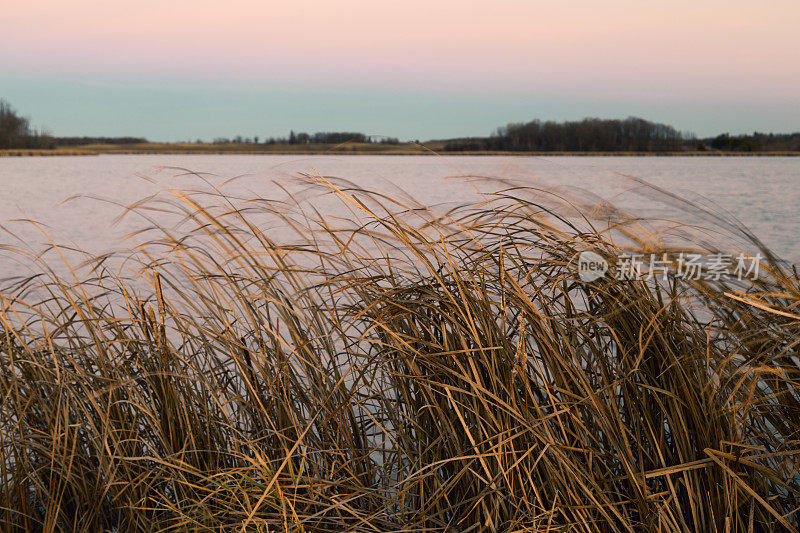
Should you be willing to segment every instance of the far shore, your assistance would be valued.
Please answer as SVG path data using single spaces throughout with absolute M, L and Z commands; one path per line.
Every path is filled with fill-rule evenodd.
M 756 151 L 752 152 L 708 150 L 703 151 L 643 152 L 630 152 L 524 151 L 445 151 L 443 142 L 434 141 L 426 144 L 405 143 L 399 144 L 359 143 L 349 143 L 341 145 L 309 144 L 267 144 L 257 145 L 245 143 L 216 144 L 210 143 L 159 143 L 121 144 L 102 144 L 50 149 L 10 149 L 0 150 L 0 157 L 39 156 L 87 156 L 109 154 L 143 155 L 147 154 L 192 155 L 334 155 L 410 155 L 527 156 L 537 157 L 550 156 L 663 156 L 718 157 L 722 156 L 747 157 L 789 157 L 800 156 L 800 151 Z

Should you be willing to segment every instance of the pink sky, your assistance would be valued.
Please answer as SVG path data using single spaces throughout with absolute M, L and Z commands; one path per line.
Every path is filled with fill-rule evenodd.
M 407 2 L 345 0 L 292 2 L 177 0 L 146 0 L 134 2 L 82 0 L 35 1 L 6 3 L 0 22 L 0 66 L 8 73 L 56 72 L 71 75 L 116 72 L 187 76 L 396 84 L 448 89 L 468 83 L 487 88 L 498 84 L 521 89 L 532 86 L 561 92 L 606 91 L 663 91 L 665 97 L 690 98 L 699 92 L 714 90 L 724 98 L 762 91 L 774 98 L 793 98 L 800 86 L 799 50 L 800 1 L 742 1 L 534 1 L 530 0 Z
M 485 134 L 510 121 L 579 119 L 588 116 L 619 118 L 634 115 L 705 135 L 759 131 L 800 132 L 800 0 L 674 0 L 490 0 L 398 1 L 328 0 L 324 1 L 190 0 L 6 0 L 0 12 L 0 98 L 5 98 L 40 125 L 61 134 L 137 135 L 166 140 L 225 135 L 279 135 L 292 129 L 343 129 L 421 139 Z

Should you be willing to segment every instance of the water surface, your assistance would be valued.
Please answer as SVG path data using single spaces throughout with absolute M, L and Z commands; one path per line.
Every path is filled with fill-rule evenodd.
M 723 216 L 740 221 L 782 258 L 800 263 L 800 243 L 796 237 L 800 224 L 800 158 L 764 157 L 527 157 L 503 156 L 343 156 L 251 155 L 104 155 L 93 157 L 0 158 L 0 224 L 11 233 L 0 234 L 0 245 L 19 247 L 21 239 L 34 250 L 46 245 L 49 239 L 62 243 L 71 243 L 94 254 L 122 246 L 120 238 L 143 225 L 143 219 L 129 216 L 114 226 L 112 222 L 126 205 L 167 188 L 207 188 L 220 185 L 226 193 L 248 197 L 280 198 L 286 194 L 278 185 L 288 183 L 300 173 L 317 173 L 344 178 L 364 187 L 381 190 L 398 197 L 409 196 L 426 205 L 448 206 L 479 199 L 478 191 L 501 187 L 498 182 L 484 183 L 457 178 L 464 175 L 500 178 L 550 191 L 579 192 L 581 197 L 612 203 L 646 215 L 685 218 L 689 222 L 714 226 L 713 221 L 696 220 L 679 205 L 665 206 L 664 195 L 656 194 L 624 176 L 633 176 L 704 206 Z M 16 274 L 17 269 L 26 268 L 26 259 L 0 252 L 0 277 Z M 206 174 L 203 178 L 187 176 L 172 166 Z M 22 218 L 38 221 L 39 227 L 13 220 Z M 226 179 L 240 176 L 230 183 Z

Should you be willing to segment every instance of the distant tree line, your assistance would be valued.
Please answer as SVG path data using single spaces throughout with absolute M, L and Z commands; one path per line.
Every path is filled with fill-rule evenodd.
M 126 137 L 56 137 L 46 132 L 40 131 L 31 126 L 29 119 L 18 114 L 7 101 L 0 99 L 0 149 L 52 149 L 62 146 L 80 146 L 92 144 L 130 144 L 147 142 L 146 138 Z
M 525 123 L 513 123 L 498 129 L 491 137 L 460 139 L 455 139 L 445 144 L 444 151 L 511 151 L 608 152 L 631 151 L 641 152 L 681 150 L 685 143 L 691 136 L 680 132 L 668 125 L 650 122 L 643 119 L 633 117 L 623 120 L 588 118 L 578 121 L 555 122 L 551 121 L 544 122 L 537 120 Z
M 737 152 L 800 151 L 800 133 L 784 134 L 762 133 L 756 132 L 751 135 L 731 135 L 727 133 L 711 138 L 699 140 L 692 134 L 681 132 L 670 126 L 645 120 L 640 118 L 631 117 L 624 120 L 589 118 L 578 121 L 555 122 L 551 121 L 544 122 L 537 120 L 525 123 L 513 123 L 498 129 L 492 136 L 455 139 L 447 141 L 444 146 L 444 151 L 453 151 L 588 152 L 664 152 L 706 150 Z
M 365 134 L 357 132 L 319 132 L 312 134 L 302 132 L 296 133 L 292 130 L 287 137 L 271 137 L 265 138 L 260 144 L 258 136 L 252 138 L 239 136 L 232 138 L 219 137 L 214 139 L 214 144 L 229 144 L 233 143 L 240 144 L 290 145 L 303 144 L 341 144 L 349 142 L 366 143 L 391 144 L 399 144 L 400 141 L 394 137 L 385 137 L 369 136 Z
M 731 135 L 727 133 L 699 140 L 694 135 L 681 132 L 671 126 L 633 117 L 622 120 L 613 119 L 588 118 L 578 121 L 559 122 L 534 120 L 526 123 L 512 123 L 497 129 L 492 136 L 450 139 L 445 141 L 443 150 L 452 152 L 473 151 L 565 152 L 664 152 L 704 150 L 743 152 L 787 151 L 800 152 L 800 133 L 778 134 L 755 132 L 751 135 Z M 146 143 L 147 139 L 139 137 L 56 137 L 32 127 L 28 118 L 21 116 L 4 100 L 0 98 L 0 149 L 50 149 L 62 146 L 83 146 L 93 144 L 113 144 L 120 145 Z M 287 137 L 253 137 L 215 138 L 213 143 L 220 144 L 291 145 L 315 144 L 334 145 L 351 142 L 385 144 L 400 144 L 396 137 L 370 136 L 357 132 L 319 132 L 312 134 L 291 131 Z
M 777 151 L 800 151 L 800 133 L 783 134 L 763 133 L 755 132 L 751 135 L 737 135 L 733 136 L 727 133 L 719 135 L 713 138 L 704 139 L 698 144 L 698 148 L 702 150 L 710 148 L 723 151 L 746 152 Z
M 55 137 L 55 141 L 58 146 L 82 146 L 94 144 L 117 144 L 121 145 L 146 143 L 149 141 L 145 138 L 137 137 L 78 137 L 74 136 L 72 137 Z
M 45 132 L 41 132 L 31 127 L 29 119 L 21 116 L 4 100 L 0 99 L 0 149 L 14 149 L 18 148 L 29 149 L 49 149 L 55 147 L 55 140 Z

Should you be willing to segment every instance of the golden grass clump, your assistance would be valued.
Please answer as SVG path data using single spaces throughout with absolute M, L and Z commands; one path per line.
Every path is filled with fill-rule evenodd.
M 621 281 L 610 275 L 588 284 L 577 280 L 575 254 L 590 248 L 612 261 L 622 251 L 620 237 L 637 239 L 636 222 L 601 233 L 586 219 L 553 210 L 536 190 L 506 187 L 475 204 L 440 212 L 316 175 L 306 185 L 337 200 L 349 215 L 337 218 L 286 203 L 175 192 L 170 203 L 137 205 L 138 211 L 171 209 L 185 220 L 143 243 L 127 260 L 138 262 L 139 279 L 117 273 L 108 255 L 61 276 L 43 266 L 41 276 L 10 283 L 0 297 L 0 520 L 5 531 L 291 531 L 304 532 L 473 531 L 797 531 L 800 527 L 800 277 L 766 252 L 758 281 Z M 270 229 L 278 222 L 299 237 L 278 241 Z

